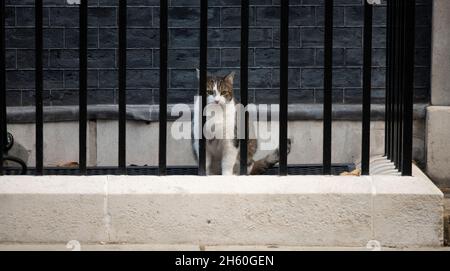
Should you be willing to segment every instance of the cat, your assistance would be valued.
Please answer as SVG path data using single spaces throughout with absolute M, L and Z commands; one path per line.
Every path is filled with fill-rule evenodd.
M 238 175 L 240 167 L 240 140 L 237 139 L 237 111 L 236 107 L 237 103 L 233 93 L 233 86 L 235 74 L 236 73 L 232 72 L 224 77 L 218 76 L 212 76 L 208 75 L 207 82 L 207 106 L 218 106 L 223 107 L 222 116 L 214 117 L 214 125 L 217 129 L 221 129 L 226 134 L 231 136 L 224 137 L 224 139 L 218 139 L 213 137 L 212 139 L 206 139 L 206 171 L 207 175 Z M 257 139 L 248 139 L 247 148 L 247 170 L 250 175 L 260 175 L 265 173 L 279 162 L 279 150 L 277 149 L 260 160 L 255 161 L 254 156 L 258 148 L 258 143 Z M 198 162 L 199 146 L 198 140 L 199 136 L 199 130 L 201 119 L 199 115 L 200 100 L 196 99 L 194 107 L 194 116 L 192 124 L 193 137 L 193 149 L 195 158 Z M 288 153 L 290 152 L 291 146 L 291 142 L 288 138 Z M 199 79 L 199 73 L 197 69 L 197 79 Z

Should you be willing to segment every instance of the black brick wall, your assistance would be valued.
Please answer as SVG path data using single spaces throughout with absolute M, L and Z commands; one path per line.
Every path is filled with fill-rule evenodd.
M 45 50 L 45 105 L 78 104 L 78 7 L 66 5 L 66 0 L 44 0 Z M 322 102 L 323 24 L 323 0 L 291 0 L 290 19 L 290 103 L 318 103 Z M 149 104 L 158 103 L 159 53 L 159 0 L 128 0 L 129 12 L 128 47 L 128 104 Z M 279 0 L 251 0 L 250 37 L 249 63 L 250 67 L 250 100 L 257 103 L 277 102 L 279 82 L 279 52 L 278 48 L 279 32 Z M 117 0 L 89 0 L 89 104 L 108 104 L 117 102 Z M 170 102 L 192 102 L 198 86 L 194 69 L 199 66 L 199 0 L 170 0 L 170 49 L 169 56 Z M 335 0 L 334 103 L 360 103 L 362 94 L 362 33 L 363 15 L 362 0 Z M 8 105 L 30 105 L 34 103 L 34 17 L 33 0 L 6 0 L 7 4 L 7 95 Z M 209 19 L 209 69 L 211 73 L 223 74 L 232 70 L 239 71 L 240 21 L 240 0 L 210 0 Z M 427 102 L 429 97 L 431 0 L 418 0 L 416 72 L 415 102 Z M 385 51 L 385 6 L 376 7 L 374 18 L 374 40 L 373 95 L 375 104 L 384 102 Z M 235 87 L 239 88 L 239 76 Z

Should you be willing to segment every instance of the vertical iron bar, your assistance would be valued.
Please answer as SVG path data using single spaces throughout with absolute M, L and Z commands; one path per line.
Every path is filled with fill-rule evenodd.
M 167 101 L 168 77 L 167 79 L 168 67 L 168 0 L 160 0 L 160 101 L 159 132 L 159 175 L 163 176 L 167 174 Z
M 399 6 L 401 0 L 394 0 L 394 7 L 395 33 L 394 37 L 395 43 L 395 49 L 394 53 L 395 61 L 393 68 L 394 68 L 394 73 L 393 78 L 394 76 L 393 93 L 393 129 L 392 160 L 397 168 L 397 162 L 398 130 L 398 120 L 399 112 L 398 114 L 399 108 L 398 104 L 399 102 L 399 89 L 400 87 L 399 82 L 400 74 L 399 70 L 400 58 L 400 52 L 399 48 L 400 40 L 400 30 L 399 25 L 400 21 Z
M 80 5 L 79 17 L 80 21 L 80 27 L 79 62 L 79 166 L 81 175 L 86 175 L 87 173 L 87 103 L 87 55 L 88 45 L 87 41 L 88 25 L 88 0 L 81 0 Z
M 332 97 L 333 67 L 332 62 L 333 54 L 332 56 L 333 44 L 333 0 L 325 0 L 325 17 L 324 58 L 324 86 L 323 125 L 323 175 L 331 175 L 332 131 Z
M 5 1 L 1 1 L 0 6 L 0 176 L 3 175 L 3 154 L 4 148 L 7 143 L 7 122 L 6 99 L 6 64 L 5 57 L 6 59 L 5 40 L 5 19 L 6 9 Z
M 207 57 L 208 41 L 207 37 L 208 33 L 208 0 L 201 0 L 200 25 L 200 83 L 199 90 L 201 98 L 201 106 L 200 110 L 201 118 L 201 123 L 199 145 L 199 160 L 198 171 L 199 175 L 204 176 L 206 175 L 206 140 L 203 135 L 203 128 L 206 121 L 203 111 L 206 106 L 207 79 Z
M 396 38 L 396 24 L 395 7 L 396 5 L 394 1 L 387 1 L 391 6 L 390 10 L 391 22 L 391 48 L 390 53 L 391 51 L 390 62 L 390 82 L 389 86 L 390 90 L 390 105 L 389 103 L 390 111 L 389 136 L 389 142 L 390 140 L 389 149 L 389 159 L 393 162 L 394 151 L 393 153 L 394 145 L 394 134 L 395 116 L 394 118 L 395 112 L 395 76 L 396 54 L 396 45 L 397 47 Z
M 412 176 L 412 160 L 413 130 L 413 107 L 414 85 L 414 67 L 415 45 L 415 0 L 405 2 L 406 8 L 405 28 L 406 34 L 405 47 L 405 86 L 403 102 L 404 102 L 404 109 L 402 150 L 403 152 L 402 159 L 402 174 L 405 176 Z
M 391 19 L 391 43 L 390 72 L 390 82 L 389 86 L 390 90 L 390 123 L 389 132 L 390 130 L 389 138 L 390 142 L 389 149 L 389 160 L 393 162 L 394 136 L 394 124 L 395 120 L 394 116 L 395 90 L 395 73 L 396 53 L 395 55 L 396 49 L 396 26 L 395 5 L 396 7 L 395 1 L 397 0 L 392 0 L 387 2 L 391 5 L 390 9 Z
M 397 127 L 396 160 L 396 164 L 397 168 L 401 171 L 402 148 L 403 118 L 403 102 L 404 82 L 405 68 L 404 64 L 405 60 L 405 50 L 404 52 L 405 44 L 405 11 L 404 6 L 406 1 L 401 0 L 403 1 L 399 1 L 399 12 L 400 16 L 399 23 L 399 41 L 400 39 L 399 48 L 399 66 L 398 64 L 399 72 L 399 79 L 398 98 L 398 102 L 397 119 L 398 123 Z
M 387 11 L 386 15 L 387 21 L 386 27 L 387 31 L 386 42 L 386 73 L 385 96 L 385 156 L 390 160 L 390 149 L 391 141 L 390 137 L 391 115 L 391 87 L 392 75 L 391 77 L 392 69 L 392 60 L 391 62 L 392 54 L 392 14 L 392 1 L 387 1 L 387 7 L 386 11 Z
M 363 109 L 362 132 L 362 152 L 361 169 L 363 175 L 369 175 L 370 161 L 370 137 L 371 133 L 370 129 L 371 119 L 371 83 L 372 55 L 372 24 L 373 10 L 372 5 L 365 1 L 364 2 L 364 45 L 363 84 Z
M 288 82 L 289 38 L 289 0 L 283 0 L 281 3 L 281 11 L 280 34 L 280 103 L 279 126 L 279 148 L 280 154 L 279 171 L 279 175 L 283 176 L 287 175 L 287 147 L 288 125 Z
M 246 109 L 248 102 L 248 61 L 249 39 L 249 0 L 241 0 L 241 47 L 240 51 L 241 55 L 240 72 L 240 88 L 241 102 L 242 106 Z M 245 111 L 244 124 L 244 130 L 245 138 L 240 140 L 240 175 L 247 175 L 248 173 L 247 167 L 248 153 L 248 145 L 247 145 L 249 133 L 248 113 L 249 112 Z
M 119 72 L 118 76 L 119 86 L 119 153 L 118 151 L 119 159 L 119 169 L 122 174 L 126 174 L 127 169 L 126 166 L 126 83 L 127 47 L 127 0 L 119 0 Z
M 404 108 L 403 104 L 405 88 L 405 45 L 405 33 L 406 35 L 405 26 L 405 19 L 406 15 L 405 4 L 406 1 L 401 1 L 400 6 L 401 18 L 399 27 L 400 27 L 401 38 L 400 49 L 400 57 L 401 59 L 399 64 L 400 70 L 400 76 L 399 101 L 399 115 L 398 119 L 399 123 L 398 127 L 397 150 L 398 155 L 397 156 L 397 168 L 402 172 L 402 157 L 403 151 L 402 153 L 403 125 Z
M 399 37 L 398 20 L 399 19 L 398 12 L 398 0 L 392 0 L 392 4 L 393 28 L 393 46 L 392 53 L 393 51 L 392 60 L 392 73 L 391 92 L 392 90 L 391 96 L 392 100 L 391 107 L 391 161 L 395 163 L 396 152 L 395 154 L 396 147 L 397 115 L 397 104 L 398 82 L 398 63 L 399 58 L 398 47 L 399 42 L 398 35 Z
M 43 107 L 43 39 L 43 0 L 36 0 L 35 5 L 35 55 L 36 59 L 35 68 L 35 92 L 36 126 L 36 175 L 43 175 Z

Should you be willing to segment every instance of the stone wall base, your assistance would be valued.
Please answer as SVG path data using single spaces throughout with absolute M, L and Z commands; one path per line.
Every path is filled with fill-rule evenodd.
M 156 177 L 108 176 L 76 177 L 60 176 L 32 177 L 0 176 L 0 243 L 66 243 L 72 239 L 84 243 L 179 244 L 220 245 L 262 245 L 330 247 L 364 247 L 371 240 L 376 240 L 384 247 L 435 247 L 443 244 L 443 195 L 423 173 L 414 167 L 414 177 L 384 176 L 355 177 L 307 176 L 206 177 L 188 176 Z
M 450 157 L 449 150 L 450 142 L 450 106 L 430 106 L 427 110 L 427 122 L 426 141 L 427 161 L 426 172 L 439 187 L 446 188 L 450 188 Z

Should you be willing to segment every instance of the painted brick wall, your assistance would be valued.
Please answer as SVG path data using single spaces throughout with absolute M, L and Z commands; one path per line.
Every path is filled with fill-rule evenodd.
M 78 104 L 78 7 L 66 5 L 66 0 L 44 0 L 45 70 L 45 104 L 50 105 Z M 318 103 L 322 102 L 323 26 L 323 0 L 291 0 L 290 19 L 290 103 Z M 129 12 L 128 47 L 128 103 L 133 104 L 147 104 L 158 103 L 159 53 L 159 0 L 128 0 Z M 279 0 L 251 0 L 249 65 L 250 69 L 250 100 L 257 103 L 276 102 L 278 98 L 279 76 L 278 64 L 279 60 L 278 42 L 279 38 Z M 108 104 L 117 102 L 117 0 L 89 0 L 89 104 Z M 199 66 L 199 0 L 170 0 L 170 49 L 169 56 L 170 102 L 192 102 L 198 86 L 194 69 Z M 362 0 L 335 0 L 334 103 L 360 103 L 362 94 L 362 33 L 363 15 Z M 7 0 L 7 65 L 8 105 L 30 105 L 34 103 L 34 17 L 33 0 Z M 220 74 L 239 70 L 240 22 L 240 0 L 210 0 L 209 19 L 209 69 L 211 73 Z M 431 0 L 418 0 L 416 78 L 415 98 L 417 102 L 428 102 L 429 91 Z M 373 95 L 375 104 L 384 102 L 385 51 L 385 6 L 375 8 L 374 27 Z M 235 86 L 237 92 L 239 87 L 239 72 Z

